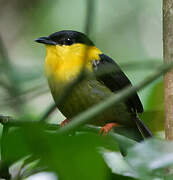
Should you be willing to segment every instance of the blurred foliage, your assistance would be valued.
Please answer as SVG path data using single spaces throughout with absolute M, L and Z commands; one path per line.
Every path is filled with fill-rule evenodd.
M 110 175 L 110 171 L 103 160 L 103 158 L 98 150 L 98 147 L 112 147 L 111 149 L 116 149 L 112 145 L 112 141 L 108 140 L 108 137 L 103 138 L 92 133 L 80 133 L 74 136 L 61 136 L 55 133 L 49 132 L 45 132 L 45 128 L 41 126 L 36 125 L 30 124 L 25 124 L 22 128 L 12 129 L 9 133 L 5 138 L 4 151 L 4 156 L 5 158 L 3 162 L 5 164 L 11 164 L 22 158 L 27 155 L 33 154 L 35 158 L 39 160 L 38 166 L 46 166 L 48 171 L 52 171 L 56 172 L 59 178 L 62 179 L 109 179 Z M 120 143 L 128 144 L 132 141 L 123 137 L 117 138 Z
M 163 111 L 164 107 L 164 87 L 163 80 L 159 81 L 153 86 L 151 93 L 148 97 L 147 102 L 148 100 L 147 108 L 148 106 L 148 109 L 160 111 Z
M 97 146 L 102 144 L 99 136 L 86 134 L 74 137 L 72 136 L 66 136 L 60 137 L 55 134 L 44 132 L 40 127 L 26 126 L 28 127 L 23 127 L 12 132 L 8 136 L 6 140 L 7 141 L 6 146 L 6 161 L 12 163 L 9 161 L 15 161 L 26 155 L 31 153 L 35 155 L 36 157 L 40 159 L 39 165 L 48 166 L 48 170 L 54 171 L 58 173 L 60 179 L 68 179 L 72 178 L 73 179 L 106 179 L 106 167 L 103 160 L 99 154 L 96 150 Z M 32 137 L 30 133 L 30 132 L 32 132 Z M 91 143 L 85 143 L 89 141 Z M 13 151 L 10 150 L 12 147 Z M 21 147 L 20 149 L 17 147 Z M 94 162 L 93 164 L 90 162 Z
M 146 140 L 145 142 L 132 144 L 131 140 L 122 136 L 118 135 L 117 142 L 121 144 L 131 144 L 129 147 L 126 146 L 127 154 L 125 158 L 121 157 L 126 165 L 126 171 L 122 171 L 120 176 L 112 173 L 108 166 L 115 169 L 113 172 L 119 167 L 120 162 L 111 160 L 112 161 L 107 161 L 108 167 L 103 158 L 104 154 L 108 156 L 115 152 L 115 147 L 112 146 L 112 137 L 106 137 L 104 138 L 93 133 L 84 132 L 69 136 L 62 136 L 57 134 L 56 131 L 45 131 L 45 128 L 41 125 L 35 125 L 31 123 L 26 123 L 24 126 L 10 130 L 9 134 L 5 139 L 5 147 L 4 145 L 5 158 L 3 162 L 7 164 L 11 164 L 30 154 L 34 155 L 34 159 L 38 159 L 37 163 L 33 167 L 28 169 L 28 171 L 21 171 L 20 177 L 23 178 L 34 173 L 33 169 L 42 169 L 39 167 L 46 167 L 45 171 L 55 172 L 60 179 L 117 179 L 131 179 L 126 176 L 130 176 L 133 179 L 151 179 L 158 178 L 162 179 L 168 176 L 170 178 L 171 174 L 168 173 L 168 168 L 173 167 L 173 159 L 172 142 L 168 142 L 154 139 Z M 99 147 L 106 148 L 105 150 L 99 148 Z
M 0 104 L 1 114 L 10 115 L 23 122 L 21 126 L 14 127 L 10 127 L 9 132 L 3 132 L 7 125 L 0 126 L 1 138 L 1 153 L 0 174 L 7 177 L 9 166 L 12 179 L 22 179 L 42 171 L 54 172 L 59 179 L 66 180 L 101 179 L 105 180 L 124 179 L 122 180 L 141 179 L 145 180 L 152 179 L 173 179 L 171 168 L 173 165 L 172 143 L 158 140 L 154 138 L 141 143 L 134 142 L 134 133 L 126 129 L 117 129 L 107 137 L 97 136 L 93 128 L 85 128 L 69 135 L 60 136 L 56 131 L 56 126 L 52 129 L 46 129 L 43 124 L 39 124 L 32 123 L 49 116 L 48 122 L 59 122 L 64 118 L 58 111 L 53 113 L 47 106 L 53 103 L 46 81 L 44 77 L 43 62 L 43 57 L 46 51 L 34 43 L 34 39 L 63 29 L 70 29 L 85 32 L 89 32 L 89 36 L 102 51 L 110 56 L 120 64 L 132 82 L 137 82 L 143 79 L 161 64 L 162 55 L 161 16 L 161 0 L 147 0 L 143 1 L 135 0 L 131 1 L 125 0 L 94 1 L 95 5 L 91 6 L 94 12 L 90 13 L 91 8 L 87 8 L 88 0 L 72 0 L 68 1 L 60 0 L 56 1 L 50 0 L 0 0 Z M 147 126 L 151 128 L 154 133 L 164 130 L 163 93 L 163 81 L 159 81 L 150 84 L 148 88 L 139 93 L 146 110 L 141 116 Z M 12 165 L 14 165 L 20 161 L 22 165 L 16 170 L 11 170 Z M 118 153 L 120 144 L 120 150 L 128 154 L 124 157 Z M 91 15 L 90 20 L 87 21 L 87 17 Z
M 147 109 L 143 114 L 142 112 L 141 117 L 144 121 L 147 126 L 150 127 L 153 132 L 157 132 L 165 130 L 164 129 L 164 94 L 163 79 L 162 81 L 158 81 L 153 87 L 149 96 L 148 95 L 147 104 Z

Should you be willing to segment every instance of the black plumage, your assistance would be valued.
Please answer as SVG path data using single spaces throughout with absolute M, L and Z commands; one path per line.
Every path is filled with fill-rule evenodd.
M 116 92 L 121 90 L 124 88 L 132 85 L 130 81 L 117 64 L 109 57 L 103 54 L 101 54 L 100 57 L 101 58 L 98 62 L 98 60 L 94 61 L 93 66 L 95 72 L 103 71 L 103 73 L 97 75 L 97 80 L 98 80 L 105 84 L 112 92 Z M 128 98 L 127 97 L 126 104 L 128 105 L 129 109 L 134 111 L 135 112 L 142 113 L 143 111 L 143 107 L 141 102 L 137 94 L 137 92 L 136 92 L 133 94 Z M 110 72 L 109 70 L 110 68 Z M 105 74 L 104 72 L 105 70 Z
M 118 65 L 119 64 L 116 64 L 114 60 L 113 60 L 109 57 L 103 54 L 100 55 L 100 60 L 97 60 L 93 61 L 93 68 L 96 74 L 96 76 L 97 80 L 101 82 L 105 85 L 113 92 L 117 92 L 129 86 L 133 86 L 132 85 L 130 81 L 127 76 L 126 76 Z M 146 127 L 142 121 L 138 118 L 137 113 L 142 113 L 143 111 L 143 106 L 141 102 L 137 93 L 136 91 L 134 94 L 133 94 L 125 100 L 125 102 L 129 109 L 134 115 L 134 119 L 136 123 L 136 125 L 141 132 L 144 137 L 152 137 L 152 132 Z M 143 139 L 139 139 L 139 141 L 141 140 Z

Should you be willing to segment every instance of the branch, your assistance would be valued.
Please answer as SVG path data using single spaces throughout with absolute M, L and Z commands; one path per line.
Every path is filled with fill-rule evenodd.
M 7 122 L 9 118 L 9 116 L 5 117 L 0 116 L 1 118 L 0 117 L 0 122 L 4 125 L 3 128 L 2 132 L 0 145 L 1 151 L 1 158 L 0 167 L 1 165 L 0 172 L 0 176 L 1 178 L 5 178 L 7 180 L 11 178 L 11 175 L 9 173 L 9 168 L 8 164 L 4 163 L 5 157 L 5 153 L 4 148 L 5 142 L 8 132 L 9 128 L 7 124 Z
M 51 104 L 49 108 L 48 106 L 48 110 L 47 108 L 46 112 L 44 112 L 40 119 L 40 122 L 42 122 L 46 120 L 52 112 L 56 109 L 56 106 L 53 102 L 52 106 Z
M 22 127 L 28 125 L 28 124 L 32 125 L 33 124 L 34 126 L 39 125 L 37 126 L 41 125 L 47 130 L 57 130 L 60 126 L 56 124 L 41 123 L 38 121 L 25 121 L 15 120 L 17 119 L 10 117 L 12 116 L 8 116 L 0 115 L 0 123 L 3 125 L 7 125 L 9 127 Z
M 14 119 L 12 117 L 8 116 L 0 115 L 0 123 L 4 125 L 8 124 L 11 120 L 13 122 Z
M 162 66 L 155 72 L 146 78 L 141 82 L 136 85 L 135 86 L 126 88 L 119 93 L 116 94 L 103 101 L 102 103 L 96 105 L 92 108 L 80 114 L 71 121 L 72 122 L 66 125 L 66 126 L 61 128 L 58 132 L 59 133 L 69 133 L 69 132 L 74 130 L 78 127 L 84 124 L 89 123 L 89 120 L 95 117 L 102 112 L 106 110 L 112 106 L 122 101 L 128 97 L 135 92 L 141 89 L 150 83 L 155 80 L 170 69 L 173 65 L 173 63 L 169 63 Z M 1 114 L 0 119 L 0 123 L 4 124 L 8 124 L 10 126 L 18 127 L 26 124 L 26 122 L 18 121 L 15 120 L 8 116 L 2 116 Z M 57 130 L 58 128 L 57 124 L 56 126 L 44 123 L 43 123 L 45 127 L 51 130 Z M 37 123 L 35 122 L 29 122 L 27 123 L 32 123 L 36 124 Z M 39 123 L 37 122 L 39 125 L 40 123 L 39 121 Z
M 163 43 L 164 61 L 165 63 L 172 62 L 173 62 L 173 20 L 173 12 L 172 14 L 173 8 L 173 1 L 171 0 L 163 0 Z M 165 127 L 165 131 L 166 139 L 171 140 L 173 140 L 173 98 L 173 70 L 165 74 L 164 81 L 164 91 L 165 95 L 164 99 L 165 105 L 165 122 L 166 120 Z
M 36 126 L 38 125 L 39 126 L 41 125 L 45 130 L 56 131 L 60 129 L 61 128 L 62 128 L 61 126 L 57 124 L 41 123 L 38 121 L 20 121 L 13 118 L 9 116 L 5 116 L 1 115 L 0 118 L 0 123 L 7 125 L 9 126 L 7 127 L 24 127 L 25 125 L 25 128 L 28 124 Z M 99 133 L 100 129 L 100 127 L 91 125 L 86 125 L 84 126 L 79 128 L 78 131 L 85 131 L 89 132 L 88 131 L 92 132 Z M 114 131 L 110 131 L 110 133 L 108 135 L 118 141 L 120 140 L 118 139 L 123 139 L 123 137 L 122 136 L 118 134 L 113 132 Z M 137 142 L 128 138 L 131 145 L 133 145 L 137 143 Z M 114 128 L 115 132 L 117 128 Z
M 18 121 L 12 118 L 13 117 L 5 116 L 1 115 L 0 118 L 0 123 L 2 123 L 6 125 L 8 125 L 8 127 L 20 127 L 24 126 L 25 128 L 28 127 L 29 124 L 35 126 L 40 125 L 44 125 L 45 130 L 48 130 L 57 131 L 58 128 L 60 128 L 60 126 L 55 124 L 50 124 L 42 123 L 34 121 L 35 122 L 27 121 Z M 130 147 L 134 146 L 137 142 L 133 140 L 118 134 L 111 131 L 110 133 L 109 131 L 108 137 L 112 138 L 113 140 L 119 144 L 125 144 L 124 151 L 125 153 L 128 147 Z M 90 125 L 86 125 L 77 130 L 80 132 L 81 130 L 82 132 L 86 131 L 86 132 L 90 131 L 98 134 L 99 130 L 100 132 L 100 127 L 98 127 Z M 2 177 L 8 180 L 10 177 L 11 176 L 7 173 L 4 174 L 4 172 L 7 172 L 5 166 L 6 168 L 5 164 L 2 163 L 0 167 L 0 177 Z M 29 171 L 27 174 L 27 171 L 23 171 L 25 172 L 21 174 L 18 174 L 20 178 L 25 178 L 30 175 L 35 173 L 35 170 L 33 171 Z M 36 171 L 41 171 L 45 169 L 43 169 L 36 169 Z M 116 146 L 117 148 L 117 143 Z
M 11 97 L 14 98 L 18 97 L 17 101 L 14 102 L 16 103 L 13 103 L 14 106 L 17 111 L 21 110 L 21 104 L 23 104 L 23 103 L 22 99 L 17 96 L 20 94 L 20 91 L 18 79 L 16 73 L 15 73 L 10 61 L 7 50 L 7 48 L 6 48 L 2 39 L 0 35 L 0 55 L 3 61 L 2 60 L 3 66 L 3 71 L 10 81 L 10 85 L 7 89 Z
M 45 130 L 56 131 L 61 128 L 61 126 L 56 124 L 41 123 L 38 121 L 22 121 L 16 120 L 9 116 L 5 116 L 1 115 L 0 118 L 0 123 L 6 123 L 4 124 L 9 126 L 7 127 L 21 127 L 25 126 L 25 127 L 29 124 L 31 125 L 32 123 L 35 127 L 36 126 L 42 125 L 43 128 L 45 128 Z M 124 135 L 123 131 L 122 133 L 116 128 L 113 129 L 116 131 L 110 131 L 108 135 L 114 139 L 119 142 L 121 138 L 121 141 L 123 138 L 126 139 L 126 137 L 123 137 Z M 91 125 L 86 125 L 84 126 L 79 128 L 78 131 L 89 131 L 97 133 L 99 133 L 100 129 L 100 127 Z M 137 143 L 136 141 L 128 138 L 129 140 L 129 146 Z M 5 119 L 5 122 L 1 121 L 1 119 Z
M 62 134 L 67 133 L 68 133 L 71 131 L 73 131 L 80 126 L 84 124 L 89 123 L 89 121 L 98 115 L 112 106 L 119 103 L 130 96 L 130 95 L 143 88 L 150 83 L 155 80 L 170 69 L 173 65 L 173 63 L 169 63 L 160 67 L 157 71 L 153 73 L 142 81 L 136 85 L 132 86 L 133 87 L 128 87 L 123 90 L 119 93 L 117 93 L 108 98 L 99 104 L 98 104 L 86 111 L 78 115 L 78 116 L 71 120 L 71 123 L 68 124 L 60 129 L 59 129 L 58 133 Z
M 56 106 L 62 106 L 63 106 L 66 100 L 69 96 L 72 90 L 84 79 L 85 75 L 86 74 L 84 68 L 84 64 L 83 66 L 80 73 L 77 77 L 77 78 L 72 81 L 73 82 L 69 84 L 62 93 L 62 94 L 56 102 L 56 105 L 54 104 L 52 104 L 42 116 L 40 119 L 40 121 L 45 122 L 48 117 L 56 108 Z M 85 52 L 87 53 L 87 48 Z M 83 56 L 86 57 L 88 56 Z
M 90 36 L 94 22 L 94 18 L 95 6 L 95 0 L 87 0 L 87 3 L 86 16 L 85 31 L 85 33 L 89 36 Z

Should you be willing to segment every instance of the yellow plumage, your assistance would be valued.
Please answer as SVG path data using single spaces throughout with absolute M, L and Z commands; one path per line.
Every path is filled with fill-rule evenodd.
M 57 81 L 61 81 L 63 83 L 70 81 L 74 78 L 76 78 L 84 64 L 87 69 L 87 70 L 92 71 L 92 64 L 91 60 L 100 59 L 99 54 L 101 54 L 101 51 L 94 46 L 89 46 L 82 44 L 78 43 L 70 46 L 58 46 L 60 45 L 53 46 L 47 45 L 46 48 L 47 52 L 46 53 L 46 57 L 45 66 L 46 74 L 49 80 L 53 79 Z

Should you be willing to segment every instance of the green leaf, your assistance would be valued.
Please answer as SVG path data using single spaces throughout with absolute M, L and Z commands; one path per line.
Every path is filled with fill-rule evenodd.
M 163 80 L 162 80 L 157 83 L 155 85 L 152 90 L 150 95 L 148 97 L 147 109 L 154 110 L 159 111 L 157 110 L 162 110 L 163 112 L 164 106 L 164 89 Z
M 164 113 L 162 109 L 162 111 L 158 110 L 153 110 L 149 111 L 150 110 L 143 112 L 140 116 L 140 117 L 147 126 L 148 127 L 150 128 L 153 133 L 156 133 L 160 131 L 164 131 L 165 124 L 164 117 Z
M 18 128 L 14 130 L 13 130 L 6 136 L 4 140 L 5 142 L 3 146 L 4 157 L 4 163 L 11 164 L 23 157 L 31 153 L 31 152 L 28 145 L 25 140 L 25 139 L 22 135 L 20 130 Z
M 112 173 L 110 180 L 135 180 L 136 178 L 129 177 L 121 175 L 113 174 Z
M 113 173 L 128 177 L 137 178 L 138 176 L 138 175 L 128 164 L 125 160 L 120 153 L 108 151 L 104 150 L 103 153 L 104 158 L 108 165 L 111 169 Z
M 154 139 L 150 139 L 142 143 L 140 143 L 129 149 L 127 157 L 125 157 L 125 158 L 132 168 L 138 173 L 140 177 L 162 177 L 166 175 L 167 173 L 166 168 L 173 166 L 173 143 L 171 142 L 163 141 Z
M 153 88 L 148 98 L 146 108 L 148 109 L 145 112 L 140 115 L 141 118 L 144 122 L 151 130 L 153 132 L 164 131 L 164 96 L 164 91 L 163 80 L 157 82 Z
M 29 154 L 33 154 L 35 157 L 40 158 L 40 165 L 48 167 L 48 170 L 56 172 L 59 178 L 65 180 L 71 179 L 79 180 L 84 179 L 82 180 L 94 179 L 105 180 L 109 177 L 108 168 L 105 163 L 100 152 L 99 153 L 98 147 L 104 145 L 102 137 L 96 135 L 92 133 L 87 133 L 79 134 L 75 136 L 61 136 L 55 133 L 45 132 L 43 126 L 34 126 L 32 123 L 27 125 L 16 129 L 10 132 L 6 140 L 7 141 L 5 149 L 6 151 L 5 157 L 5 161 L 12 163 L 16 161 Z
M 135 140 L 136 135 L 134 131 L 128 128 L 120 127 L 116 127 L 118 128 L 112 128 L 114 129 L 110 132 L 109 132 L 108 136 L 105 136 L 104 138 L 106 142 L 109 142 L 109 147 L 113 147 L 115 152 L 116 149 L 117 151 L 117 144 L 119 149 L 123 152 L 122 153 L 126 154 L 128 148 L 134 146 L 137 142 Z M 85 131 L 89 131 L 99 133 L 100 129 L 100 128 L 90 125 L 88 125 L 81 128 L 81 129 Z

